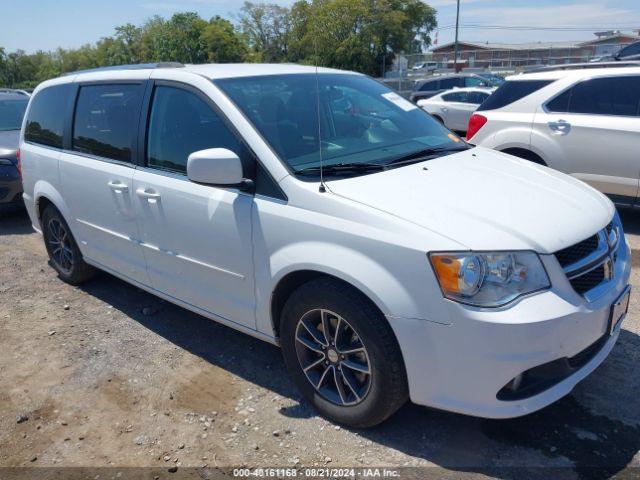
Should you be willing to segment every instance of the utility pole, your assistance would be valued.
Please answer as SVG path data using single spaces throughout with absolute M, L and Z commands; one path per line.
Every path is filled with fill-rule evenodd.
M 454 73 L 458 73 L 458 55 L 459 47 L 458 40 L 459 22 L 460 4 L 460 0 L 457 0 L 456 24 L 455 29 L 455 35 L 454 58 Z

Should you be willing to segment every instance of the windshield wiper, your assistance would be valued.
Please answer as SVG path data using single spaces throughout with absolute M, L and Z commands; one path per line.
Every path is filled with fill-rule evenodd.
M 337 164 L 323 165 L 322 172 L 328 174 L 346 172 L 363 172 L 380 171 L 406 164 L 420 162 L 442 153 L 452 153 L 469 149 L 469 147 L 465 145 L 461 148 L 441 147 L 424 149 L 405 155 L 396 158 L 385 164 L 360 162 L 362 163 L 341 163 Z M 296 174 L 309 175 L 318 175 L 320 172 L 320 166 L 315 166 L 302 169 L 295 172 Z
M 323 174 L 328 173 L 352 172 L 359 171 L 378 171 L 383 170 L 388 167 L 386 164 L 364 163 L 341 163 L 339 164 L 323 165 L 322 170 Z M 296 174 L 311 175 L 319 174 L 321 170 L 319 166 L 315 166 L 302 169 L 295 172 Z
M 467 150 L 469 147 L 465 145 L 461 148 L 441 147 L 423 149 L 412 153 L 395 158 L 386 164 L 388 166 L 394 165 L 394 166 L 411 163 L 414 163 L 422 161 L 443 153 L 452 153 Z

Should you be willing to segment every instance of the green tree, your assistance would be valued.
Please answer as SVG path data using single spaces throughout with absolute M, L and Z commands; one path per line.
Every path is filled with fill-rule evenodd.
M 208 61 L 217 63 L 234 62 L 241 62 L 245 60 L 248 50 L 244 37 L 236 31 L 233 25 L 229 21 L 218 16 L 210 20 L 209 24 L 205 28 L 202 34 Z
M 172 17 L 165 25 L 166 33 L 168 37 L 167 46 L 168 50 L 162 56 L 162 61 L 175 61 L 185 63 L 203 63 L 207 60 L 206 46 L 202 35 L 207 25 L 206 21 L 199 17 L 197 13 L 189 12 L 184 13 L 176 13 Z
M 436 13 L 433 8 L 419 0 L 314 0 L 310 2 L 306 0 L 300 0 L 293 5 L 291 11 L 291 40 L 290 59 L 307 63 L 318 63 L 322 65 L 355 70 L 374 75 L 380 75 L 390 66 L 395 54 L 414 51 L 416 42 L 422 48 L 430 44 L 430 33 L 436 25 Z
M 169 20 L 156 15 L 139 27 L 129 23 L 115 28 L 114 35 L 99 39 L 95 44 L 87 44 L 75 49 L 58 49 L 47 52 L 40 51 L 27 55 L 22 49 L 10 53 L 0 46 L 0 85 L 30 87 L 42 81 L 67 72 L 105 66 L 144 62 L 176 61 L 186 63 L 255 61 L 276 62 L 287 61 L 328 66 L 359 71 L 378 76 L 391 65 L 394 56 L 399 53 L 421 51 L 431 43 L 430 34 L 437 24 L 434 9 L 420 0 L 298 0 L 289 9 L 276 4 L 244 2 L 237 27 L 222 17 L 214 17 L 208 23 L 193 12 L 176 13 Z
M 288 58 L 288 49 L 291 32 L 291 18 L 289 9 L 275 4 L 268 4 L 264 3 L 256 4 L 246 1 L 241 9 L 240 26 L 247 39 L 255 60 L 267 62 L 279 62 Z

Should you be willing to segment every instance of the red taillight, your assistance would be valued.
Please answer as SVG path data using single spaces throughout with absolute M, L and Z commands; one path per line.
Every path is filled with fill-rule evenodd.
M 482 115 L 473 113 L 469 120 L 466 139 L 469 141 L 486 123 L 488 119 Z
M 20 150 L 18 149 L 16 153 L 17 163 L 17 169 L 20 175 L 20 178 L 22 175 L 22 170 L 21 161 Z

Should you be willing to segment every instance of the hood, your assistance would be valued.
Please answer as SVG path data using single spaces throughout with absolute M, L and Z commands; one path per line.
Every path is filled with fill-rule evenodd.
M 11 130 L 9 131 L 0 131 L 0 158 L 6 158 L 16 162 L 16 153 L 18 149 L 19 144 L 20 130 Z
M 411 165 L 364 176 L 328 182 L 327 186 L 333 193 L 398 217 L 449 238 L 474 250 L 489 250 L 530 249 L 542 253 L 552 253 L 583 240 L 608 224 L 614 214 L 613 204 L 602 194 L 585 184 L 565 174 L 498 152 L 478 147 L 458 153 Z

